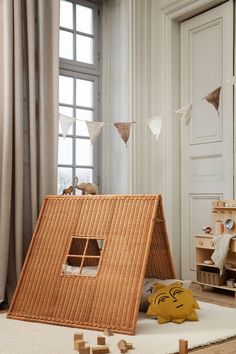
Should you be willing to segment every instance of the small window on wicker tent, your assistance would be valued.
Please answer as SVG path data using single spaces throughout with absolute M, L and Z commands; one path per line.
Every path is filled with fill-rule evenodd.
M 102 254 L 102 250 L 104 245 L 104 240 L 95 238 L 85 237 L 72 236 L 68 254 L 67 255 L 65 263 L 63 265 L 63 275 L 74 275 L 91 276 L 95 276 L 98 274 L 98 270 Z

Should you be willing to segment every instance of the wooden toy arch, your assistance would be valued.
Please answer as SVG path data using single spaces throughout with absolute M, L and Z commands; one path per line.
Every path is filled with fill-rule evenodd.
M 9 318 L 100 330 L 109 328 L 116 332 L 131 334 L 135 334 L 136 324 L 144 277 L 174 278 L 175 274 L 167 236 L 161 197 L 160 195 L 144 195 L 110 196 L 106 195 L 92 196 L 48 196 L 44 202 L 24 265 L 8 314 Z

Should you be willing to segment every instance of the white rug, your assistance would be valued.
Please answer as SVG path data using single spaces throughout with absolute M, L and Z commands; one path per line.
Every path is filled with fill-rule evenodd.
M 199 302 L 201 309 L 197 310 L 199 318 L 199 322 L 185 322 L 181 324 L 168 323 L 168 324 L 159 325 L 156 320 L 145 318 L 145 314 L 141 314 L 138 321 L 136 335 L 134 336 L 121 335 L 117 334 L 111 337 L 105 337 L 111 353 L 115 354 L 119 353 L 117 342 L 122 338 L 133 343 L 134 349 L 127 352 L 131 354 L 163 354 L 178 353 L 178 341 L 182 338 L 188 340 L 189 344 L 189 348 L 193 348 L 220 341 L 231 337 L 236 336 L 236 309 L 232 308 L 227 308 L 207 303 Z M 57 326 L 6 319 L 6 314 L 0 314 L 0 354 L 73 354 L 77 353 L 73 349 L 73 336 L 75 332 L 82 331 L 87 344 L 91 346 L 96 346 L 96 340 L 97 336 L 100 332 Z

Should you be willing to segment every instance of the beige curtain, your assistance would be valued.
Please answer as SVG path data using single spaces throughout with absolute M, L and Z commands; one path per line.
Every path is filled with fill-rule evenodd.
M 0 304 L 7 292 L 8 299 L 11 299 L 24 259 L 38 215 L 43 197 L 48 194 L 56 194 L 57 137 L 58 125 L 58 47 L 59 25 L 59 0 L 0 0 Z

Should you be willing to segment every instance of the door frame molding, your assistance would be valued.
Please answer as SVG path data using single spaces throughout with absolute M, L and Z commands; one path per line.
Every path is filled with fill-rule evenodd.
M 164 139 L 162 139 L 163 162 L 163 194 L 169 235 L 172 240 L 172 246 L 175 251 L 173 255 L 177 274 L 181 274 L 181 207 L 180 152 L 180 122 L 173 118 L 173 111 L 179 108 L 180 102 L 180 31 L 180 24 L 182 21 L 199 14 L 227 1 L 225 0 L 188 0 L 160 0 L 162 39 L 161 48 L 163 68 L 162 85 L 162 105 L 165 116 L 165 123 L 163 126 L 163 133 Z

